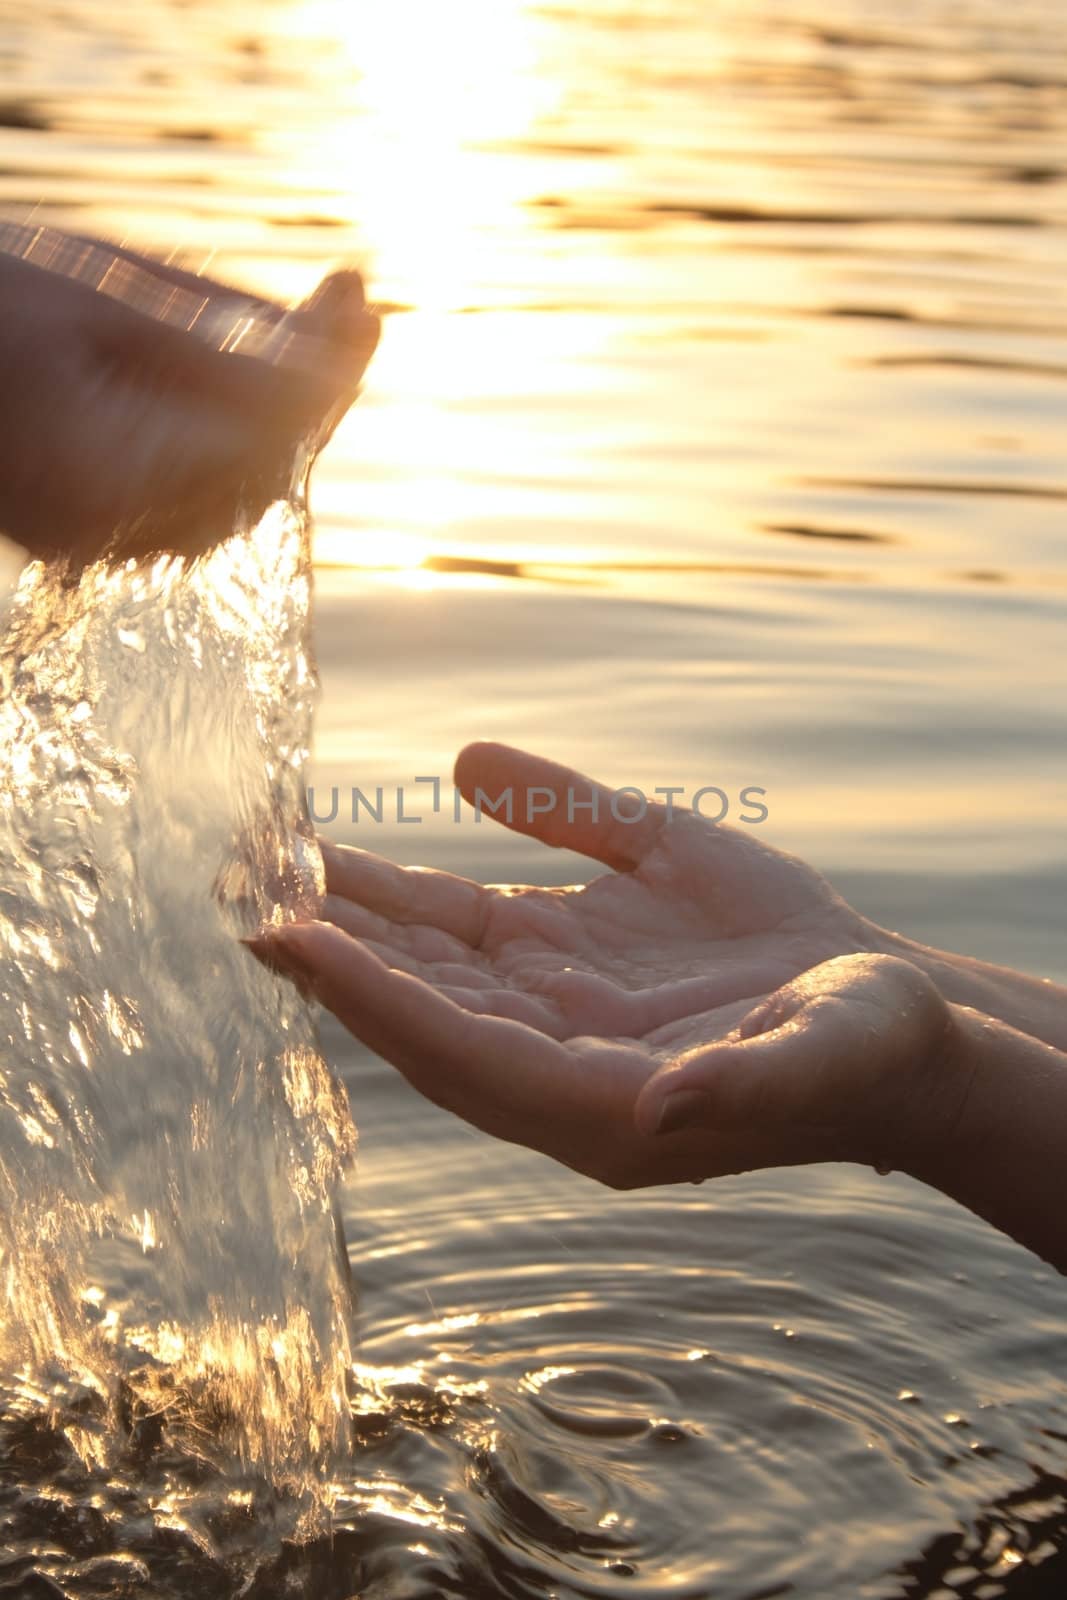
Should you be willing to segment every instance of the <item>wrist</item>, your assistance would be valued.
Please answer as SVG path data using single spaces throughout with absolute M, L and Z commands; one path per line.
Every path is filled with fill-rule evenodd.
M 973 1075 L 973 1058 L 964 1008 L 949 1003 L 927 973 L 914 962 L 907 963 L 911 978 L 898 997 L 899 1015 L 905 1029 L 895 1049 L 891 1075 L 891 1099 L 873 1096 L 866 1108 L 863 1160 L 880 1171 L 900 1170 L 930 1183 L 945 1150 L 951 1148 L 968 1101 Z
M 935 985 L 947 1004 L 961 1008 L 972 1008 L 994 1016 L 999 1015 L 998 1002 L 1001 998 L 988 973 L 975 970 L 976 963 L 969 958 L 922 944 L 921 942 L 871 924 L 872 947 L 882 953 L 896 956 L 919 968 Z
M 1010 1032 L 999 1021 L 968 1006 L 954 1003 L 946 1004 L 946 1031 L 925 1063 L 923 1071 L 927 1087 L 923 1114 L 916 1118 L 901 1171 L 944 1192 L 954 1193 L 954 1174 L 983 1160 L 983 1147 L 996 1141 L 996 1115 L 990 1116 L 989 1066 L 998 1059 L 997 1034 Z
M 869 947 L 880 953 L 898 955 L 929 976 L 949 1004 L 984 1015 L 1011 1030 L 1034 1038 L 1067 1054 L 1067 990 L 1048 979 L 1032 977 L 967 956 L 940 951 L 868 923 Z

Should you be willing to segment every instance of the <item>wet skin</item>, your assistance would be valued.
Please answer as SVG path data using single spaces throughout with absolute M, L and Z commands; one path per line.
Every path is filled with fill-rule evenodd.
M 613 819 L 609 791 L 563 767 L 506 746 L 478 743 L 460 753 L 455 780 L 467 799 L 512 788 L 515 827 L 553 846 L 567 846 L 612 869 L 585 887 L 557 890 L 523 886 L 488 887 L 441 872 L 399 868 L 364 851 L 327 846 L 324 920 L 269 928 L 251 944 L 256 955 L 299 982 L 425 1095 L 491 1134 L 526 1145 L 614 1187 L 701 1180 L 761 1167 L 844 1160 L 904 1170 L 956 1198 L 1067 1270 L 1060 1178 L 1067 1149 L 1067 992 L 1040 980 L 925 947 L 879 927 L 849 907 L 816 870 L 741 830 L 652 805 L 637 825 Z M 525 800 L 548 793 L 598 798 L 597 815 L 531 811 Z

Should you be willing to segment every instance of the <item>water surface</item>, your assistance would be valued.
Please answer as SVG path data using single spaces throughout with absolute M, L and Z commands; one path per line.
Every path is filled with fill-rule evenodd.
M 359 259 L 388 317 L 364 396 L 317 468 L 318 654 L 324 685 L 311 778 L 320 797 L 446 774 L 458 745 L 483 733 L 527 744 L 623 784 L 767 789 L 766 837 L 813 858 L 864 910 L 911 934 L 1065 979 L 1064 430 L 1067 389 L 1067 18 L 1054 0 L 998 5 L 607 0 L 570 7 L 495 0 L 374 6 L 331 1 L 120 6 L 68 2 L 44 13 L 0 3 L 6 84 L 0 131 L 0 210 L 158 245 L 271 293 L 299 296 L 338 259 Z M 230 1594 L 261 1563 L 251 1594 L 455 1596 L 869 1597 L 1058 1595 L 1064 1589 L 1064 1286 L 1029 1255 L 917 1185 L 848 1168 L 747 1176 L 708 1188 L 619 1197 L 451 1123 L 326 1026 L 361 1132 L 361 1157 L 343 1209 L 362 1302 L 358 1464 L 338 1481 L 335 1543 L 280 1557 L 238 1520 L 174 1529 L 168 1555 L 115 1507 L 88 1545 L 55 1512 L 46 1554 L 22 1475 L 8 1542 L 74 1593 L 116 1593 L 116 1574 L 71 1571 L 128 1552 L 133 1593 Z M 331 835 L 488 877 L 567 882 L 585 869 L 469 822 L 353 824 L 342 808 Z M 151 1494 L 182 1522 L 165 1462 Z

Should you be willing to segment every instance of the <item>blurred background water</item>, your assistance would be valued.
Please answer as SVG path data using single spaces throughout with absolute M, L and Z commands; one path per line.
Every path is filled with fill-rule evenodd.
M 590 0 L 573 7 L 520 0 L 289 0 L 23 6 L 0 0 L 0 215 L 128 239 L 278 296 L 298 298 L 332 265 L 356 259 L 386 320 L 365 393 L 316 468 L 317 650 L 324 683 L 311 781 L 331 836 L 492 879 L 570 882 L 583 864 L 431 808 L 428 785 L 469 737 L 498 736 L 639 787 L 766 789 L 765 838 L 811 857 L 865 911 L 913 936 L 1066 978 L 1064 418 L 1067 377 L 1067 16 L 1056 0 L 825 0 Z M 1061 1595 L 1067 1583 L 1063 1375 L 1067 1289 L 1028 1255 L 917 1185 L 848 1168 L 750 1176 L 703 1190 L 617 1196 L 450 1122 L 327 1026 L 361 1131 L 361 1159 L 344 1201 L 351 1258 L 362 1296 L 360 1450 L 331 1547 L 278 1558 L 251 1594 L 818 1597 Z M 93 1547 L 59 1531 L 48 1572 L 75 1593 L 231 1594 L 252 1570 L 239 1538 L 183 1526 L 183 1555 L 141 1547 L 117 1510 Z M 382 787 L 385 820 L 351 820 L 350 791 Z M 28 1582 L 9 1500 L 10 1583 Z M 396 820 L 396 786 L 419 823 Z

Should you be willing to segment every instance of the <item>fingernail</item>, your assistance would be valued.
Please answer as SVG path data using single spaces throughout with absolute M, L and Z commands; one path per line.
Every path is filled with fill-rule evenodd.
M 709 1096 L 704 1092 L 696 1090 L 678 1090 L 666 1096 L 662 1103 L 655 1129 L 657 1135 L 668 1134 L 710 1121 L 711 1104 Z

